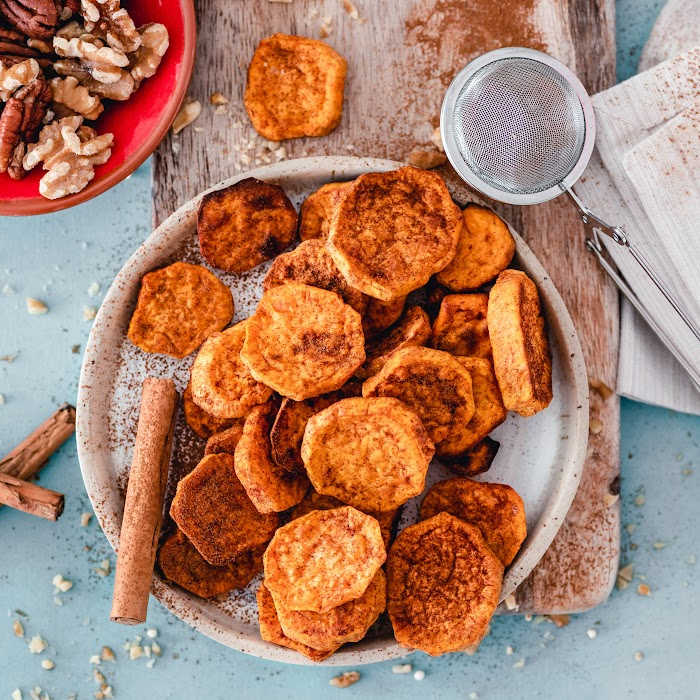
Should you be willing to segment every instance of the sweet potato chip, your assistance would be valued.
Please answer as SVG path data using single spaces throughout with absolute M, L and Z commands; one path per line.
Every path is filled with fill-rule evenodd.
M 247 321 L 245 342 L 240 355 L 255 378 L 276 390 L 280 394 L 298 401 L 339 389 L 354 373 L 365 359 L 364 342 L 360 315 L 332 292 L 296 282 L 290 282 L 265 292 L 254 314 Z
M 176 531 L 163 542 L 158 553 L 158 563 L 165 577 L 191 593 L 204 598 L 210 598 L 237 589 L 243 589 L 258 572 L 262 571 L 262 557 L 265 547 L 260 546 L 242 553 L 226 566 L 220 567 L 210 565 L 180 531 Z
M 472 448 L 466 452 L 460 455 L 441 459 L 451 470 L 462 476 L 475 476 L 488 470 L 494 460 L 500 446 L 500 443 L 487 436 Z
M 433 274 L 445 267 L 454 257 L 462 224 L 461 212 L 453 202 L 442 178 L 436 173 L 406 166 L 395 171 L 365 174 L 356 179 L 334 211 L 329 231 L 328 246 L 336 264 L 350 284 L 370 296 L 387 301 L 403 296 L 425 284 Z
M 147 274 L 142 279 L 137 304 L 129 324 L 128 337 L 130 341 L 146 352 L 167 354 L 177 358 L 183 358 L 198 348 L 209 335 L 224 328 L 233 317 L 234 305 L 230 290 L 214 275 L 204 267 L 182 262 L 178 262 Z
M 361 640 L 366 634 L 369 628 L 386 608 L 386 579 L 384 571 L 380 568 L 362 595 L 356 599 L 347 602 L 324 613 L 319 613 L 308 611 L 291 611 L 280 605 L 276 606 L 279 622 L 286 636 L 298 642 L 318 650 L 322 650 Z
M 464 227 L 462 227 L 456 254 L 452 262 L 437 274 L 437 281 L 454 291 L 463 291 L 476 289 L 493 279 L 511 263 L 515 250 L 515 242 L 506 224 L 494 213 L 488 209 L 477 205 L 468 205 L 463 212 Z
M 243 321 L 220 333 L 213 334 L 204 344 L 197 355 L 191 370 L 192 397 L 197 405 L 211 415 L 223 418 L 238 418 L 246 416 L 253 407 L 264 403 L 272 396 L 272 389 L 260 382 L 255 380 L 240 355 L 245 339 L 247 321 Z
M 237 419 L 236 423 L 232 426 L 220 432 L 213 434 L 207 441 L 204 454 L 227 453 L 231 455 L 235 455 L 235 448 L 241 438 L 243 431 L 244 419 Z
M 527 531 L 525 512 L 523 501 L 516 491 L 509 486 L 503 484 L 480 482 L 464 478 L 456 477 L 434 484 L 423 499 L 420 511 L 421 520 L 428 519 L 441 512 L 447 512 L 479 528 L 490 548 L 506 567 L 512 562 L 526 537 Z
M 306 198 L 302 204 L 300 210 L 299 236 L 302 241 L 313 239 L 327 240 L 331 218 L 335 208 L 347 191 L 351 183 L 346 182 L 326 183 Z
M 263 262 L 274 257 L 288 247 L 296 236 L 297 212 L 281 187 L 252 178 L 246 178 L 230 186 L 204 194 L 198 211 L 197 228 L 202 256 L 213 266 L 227 271 L 239 273 L 249 270 Z
M 531 416 L 547 407 L 552 399 L 552 368 L 550 351 L 536 286 L 524 272 L 509 269 L 501 273 L 489 296 L 487 319 L 493 354 L 494 369 L 505 407 L 524 416 Z
M 341 119 L 345 78 L 347 69 L 346 61 L 328 45 L 318 40 L 278 33 L 262 40 L 257 47 L 249 66 L 244 99 L 245 107 L 256 131 L 263 137 L 273 141 L 306 136 L 323 136 L 335 129 Z
M 394 324 L 402 315 L 405 305 L 406 297 L 399 297 L 387 302 L 369 297 L 367 307 L 363 315 L 363 330 L 367 339 L 385 330 Z
M 419 649 L 434 656 L 477 645 L 486 633 L 500 596 L 503 568 L 502 564 L 487 545 L 479 529 L 447 513 L 441 513 L 433 517 L 406 528 L 398 535 L 389 553 L 387 562 L 388 598 L 387 608 L 397 641 L 404 647 Z
M 363 397 L 385 396 L 399 399 L 418 415 L 431 439 L 436 445 L 456 434 L 473 418 L 475 407 L 471 373 L 455 358 L 447 352 L 421 347 L 407 347 L 393 352 L 379 372 L 363 383 Z
M 391 511 L 423 491 L 427 469 L 434 452 L 434 446 L 418 416 L 398 399 L 381 397 L 377 398 L 351 398 L 340 401 L 310 418 L 306 426 L 301 453 L 309 477 L 316 491 L 331 496 L 365 511 Z
M 193 471 L 179 481 L 170 509 L 170 514 L 176 524 L 207 562 L 215 566 L 226 566 L 244 552 L 266 543 L 272 536 L 278 524 L 277 514 L 261 515 L 256 509 L 236 476 L 233 456 L 222 453 L 206 455 Z
M 270 447 L 270 429 L 278 407 L 272 403 L 254 408 L 246 419 L 241 437 L 235 449 L 235 472 L 258 512 L 265 513 L 284 511 L 300 502 L 309 486 L 309 482 L 303 470 L 290 470 L 279 467 L 272 459 Z
M 432 333 L 432 346 L 459 356 L 465 356 L 485 358 L 491 358 L 491 346 L 488 333 L 487 317 L 488 295 L 484 294 L 454 294 L 445 296 L 442 300 L 439 312 L 433 324 Z
M 337 293 L 348 305 L 362 315 L 367 307 L 368 297 L 349 285 L 336 266 L 327 250 L 324 242 L 320 240 L 309 240 L 302 243 L 292 251 L 280 255 L 274 260 L 263 281 L 263 290 L 266 291 L 272 288 L 291 281 L 299 282 Z
M 294 520 L 277 530 L 264 555 L 265 584 L 270 591 L 276 604 L 288 610 L 302 610 L 324 613 L 362 595 L 386 559 L 386 554 L 379 525 L 375 519 L 349 506 L 328 510 L 316 510 Z
M 313 661 L 319 662 L 329 657 L 336 651 L 338 647 L 333 648 L 322 651 L 317 650 L 295 641 L 286 636 L 281 627 L 273 599 L 263 581 L 257 592 L 257 599 L 260 634 L 263 640 L 299 652 Z
M 183 403 L 183 409 L 186 421 L 190 428 L 201 438 L 206 439 L 215 433 L 226 429 L 232 426 L 238 419 L 226 419 L 218 418 L 208 413 L 197 405 L 192 398 L 191 381 L 187 385 L 182 397 Z

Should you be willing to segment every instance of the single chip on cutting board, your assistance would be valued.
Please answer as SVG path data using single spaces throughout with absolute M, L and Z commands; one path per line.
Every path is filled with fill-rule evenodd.
M 224 566 L 232 562 L 242 553 L 267 542 L 276 530 L 279 520 L 276 514 L 259 514 L 236 475 L 233 456 L 223 453 L 206 455 L 193 471 L 179 481 L 170 509 L 170 514 L 177 525 L 208 563 L 217 566 Z
M 303 500 L 292 510 L 291 519 L 300 517 L 314 510 L 326 510 L 341 507 L 346 504 L 331 496 L 320 494 L 313 489 L 309 489 Z M 367 514 L 375 518 L 379 523 L 385 546 L 388 548 L 392 538 L 393 530 L 396 521 L 400 512 L 399 508 L 388 511 L 366 511 Z
M 288 247 L 296 236 L 297 224 L 297 212 L 281 187 L 252 178 L 246 178 L 230 186 L 205 194 L 200 203 L 197 219 L 197 228 L 201 252 L 204 258 L 213 266 L 227 271 L 239 273 L 249 270 L 263 262 L 274 257 Z
M 324 42 L 303 37 L 278 33 L 264 39 L 258 44 L 248 69 L 247 83 L 244 98 L 245 107 L 256 131 L 263 137 L 273 141 L 306 136 L 322 136 L 331 132 L 340 122 L 347 65 L 345 59 Z
M 437 281 L 454 291 L 462 291 L 476 289 L 493 279 L 511 263 L 515 250 L 515 242 L 505 222 L 489 209 L 476 205 L 468 205 L 462 213 L 464 222 L 460 235 L 456 254 L 450 264 L 437 274 Z
M 385 333 L 369 340 L 365 346 L 366 360 L 364 364 L 357 372 L 357 376 L 361 378 L 367 378 L 379 372 L 391 354 L 399 349 L 425 345 L 431 337 L 431 329 L 429 317 L 423 309 L 417 306 L 407 308 L 400 321 Z
M 366 338 L 373 336 L 385 330 L 394 324 L 401 316 L 405 307 L 406 297 L 399 297 L 387 302 L 370 297 L 365 311 L 363 315 L 363 328 Z
M 338 402 L 309 419 L 304 436 L 301 453 L 309 477 L 316 491 L 322 494 L 333 496 L 344 502 L 366 511 L 388 511 L 397 508 L 411 498 L 422 492 L 429 463 L 434 453 L 434 445 L 420 419 L 406 404 L 394 398 L 380 397 L 376 398 L 349 398 Z
M 277 530 L 263 557 L 265 582 L 276 603 L 288 610 L 302 610 L 324 613 L 363 594 L 387 557 L 378 523 L 375 519 L 349 506 L 324 511 L 316 510 L 294 520 Z
M 447 512 L 479 528 L 490 548 L 506 567 L 512 562 L 527 534 L 526 516 L 522 498 L 509 485 L 474 481 L 470 479 L 455 477 L 435 484 L 428 491 L 421 505 L 420 516 L 423 521 L 441 512 Z
M 360 315 L 332 292 L 296 282 L 291 282 L 265 291 L 255 313 L 247 320 L 246 339 L 240 354 L 253 376 L 282 395 L 298 401 L 339 389 L 354 373 L 365 359 L 364 342 Z
M 505 407 L 524 416 L 531 416 L 547 407 L 552 400 L 552 362 L 537 290 L 533 281 L 522 271 L 509 269 L 501 273 L 489 296 L 487 319 L 493 355 L 494 369 Z
M 441 302 L 439 312 L 433 324 L 432 333 L 432 346 L 437 349 L 444 350 L 455 355 L 472 357 L 491 358 L 491 346 L 488 332 L 487 317 L 488 295 L 480 293 L 474 294 L 454 294 L 444 296 Z
M 489 434 L 492 430 L 505 421 L 507 413 L 503 403 L 492 365 L 489 360 L 473 357 L 457 357 L 455 358 L 471 375 L 475 410 L 471 420 L 466 423 L 460 424 L 453 430 L 436 446 L 436 451 L 439 457 L 456 457 L 472 449 Z
M 271 402 L 265 405 L 254 407 L 246 419 L 242 435 L 235 449 L 235 472 L 257 510 L 262 513 L 278 512 L 283 511 L 299 503 L 308 488 L 309 482 L 303 470 L 282 468 L 272 460 L 270 445 L 270 428 L 277 412 L 276 402 Z
M 189 426 L 200 438 L 207 439 L 213 434 L 228 428 L 238 421 L 238 419 L 225 419 L 219 418 L 210 414 L 196 404 L 192 397 L 191 380 L 182 395 L 183 405 L 183 409 L 186 421 Z
M 453 471 L 462 476 L 474 476 L 487 471 L 490 467 L 500 447 L 500 443 L 489 437 L 485 437 L 471 449 L 455 457 L 442 458 L 441 461 Z
M 386 608 L 386 579 L 384 571 L 380 568 L 362 595 L 324 613 L 287 610 L 283 605 L 276 605 L 278 618 L 285 635 L 298 642 L 318 650 L 322 650 L 361 640 L 366 634 L 369 628 Z
M 262 568 L 262 556 L 266 546 L 262 545 L 242 553 L 226 566 L 213 566 L 207 562 L 187 539 L 182 532 L 178 530 L 165 539 L 158 552 L 158 563 L 165 577 L 193 594 L 205 598 L 210 598 L 237 589 L 243 589 Z
M 335 210 L 331 221 L 328 244 L 333 259 L 349 283 L 366 294 L 387 301 L 403 296 L 425 284 L 433 274 L 444 268 L 454 257 L 462 224 L 461 211 L 452 200 L 443 179 L 436 173 L 406 166 L 397 170 L 381 173 L 368 173 L 357 178 Z
M 264 279 L 263 286 L 264 291 L 291 281 L 299 282 L 337 293 L 343 300 L 360 314 L 364 313 L 369 298 L 361 292 L 351 287 L 340 272 L 327 250 L 324 242 L 320 240 L 309 240 L 303 242 L 293 250 L 278 256 L 273 262 Z
M 408 347 L 393 352 L 380 371 L 363 384 L 363 397 L 392 397 L 400 400 L 419 416 L 431 440 L 437 444 L 462 430 L 472 418 L 475 408 L 471 374 L 458 360 L 448 353 L 424 347 Z
M 337 650 L 337 646 L 326 650 L 320 651 L 295 641 L 285 635 L 280 624 L 274 601 L 264 582 L 261 582 L 256 595 L 257 599 L 260 634 L 263 640 L 299 652 L 313 661 L 319 662 L 329 657 Z
M 205 446 L 205 455 L 219 453 L 226 453 L 234 455 L 236 447 L 242 435 L 243 431 L 244 419 L 237 419 L 236 423 L 232 426 L 220 432 L 215 433 L 209 437 Z
M 487 632 L 490 620 L 498 603 L 503 575 L 503 565 L 487 545 L 479 529 L 447 513 L 441 513 L 433 517 L 406 528 L 398 535 L 389 553 L 387 561 L 387 608 L 396 639 L 402 646 L 420 650 L 434 656 L 477 645 Z
M 182 262 L 178 262 L 146 274 L 142 280 L 137 303 L 129 325 L 128 336 L 130 341 L 146 352 L 167 354 L 177 358 L 183 358 L 198 348 L 209 335 L 224 328 L 233 317 L 234 307 L 231 291 L 217 277 L 204 267 Z
M 302 241 L 313 239 L 327 239 L 331 218 L 334 210 L 349 188 L 351 182 L 326 183 L 306 198 L 302 204 L 300 210 L 299 236 Z
M 213 334 L 205 342 L 196 357 L 191 370 L 192 397 L 196 404 L 211 415 L 226 418 L 238 418 L 246 416 L 253 407 L 264 403 L 272 396 L 272 389 L 255 379 L 240 356 L 246 334 L 246 325 L 249 321 L 243 321 L 220 333 Z

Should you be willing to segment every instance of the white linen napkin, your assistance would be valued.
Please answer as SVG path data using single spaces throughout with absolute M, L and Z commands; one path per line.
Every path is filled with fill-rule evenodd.
M 700 46 L 682 54 L 593 97 L 597 126 L 596 151 L 586 172 L 574 189 L 591 209 L 612 224 L 621 224 L 694 319 L 700 325 L 700 189 L 697 182 L 700 160 Z M 621 321 L 621 340 L 618 373 L 618 393 L 638 400 L 700 415 L 700 394 L 683 369 L 628 303 L 624 300 Z M 608 251 L 630 286 L 655 320 L 674 341 L 681 356 L 691 365 L 700 366 L 700 344 L 627 251 L 612 241 L 603 240 Z

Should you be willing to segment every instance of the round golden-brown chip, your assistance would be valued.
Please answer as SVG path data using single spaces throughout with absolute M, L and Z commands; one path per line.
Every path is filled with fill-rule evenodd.
M 328 246 L 336 264 L 350 284 L 370 296 L 387 301 L 403 296 L 425 284 L 433 274 L 445 267 L 454 257 L 462 222 L 461 212 L 452 200 L 443 180 L 438 174 L 410 166 L 406 166 L 395 171 L 365 174 L 356 179 L 334 211 L 329 231 Z
M 128 336 L 130 341 L 146 352 L 167 354 L 177 358 L 183 358 L 198 348 L 209 335 L 224 328 L 230 321 L 235 310 L 230 289 L 212 273 L 202 266 L 181 262 L 176 263 L 146 274 L 142 280 L 137 303 L 129 325 Z
M 226 453 L 234 455 L 236 446 L 242 436 L 244 420 L 239 418 L 234 425 L 222 431 L 212 434 L 207 441 L 204 454 Z
M 447 294 L 441 301 L 439 312 L 433 324 L 432 335 L 432 346 L 459 356 L 490 358 L 492 354 L 487 323 L 488 294 Z
M 158 563 L 165 577 L 191 593 L 204 598 L 210 598 L 237 589 L 243 589 L 258 572 L 262 571 L 262 557 L 265 547 L 260 546 L 242 553 L 226 566 L 220 567 L 210 565 L 179 530 L 165 539 L 158 552 Z
M 241 437 L 235 449 L 235 472 L 257 510 L 262 513 L 280 512 L 300 503 L 310 484 L 303 470 L 289 470 L 278 466 L 272 459 L 270 445 L 270 429 L 278 408 L 274 402 L 253 409 L 246 419 Z
M 310 418 L 306 427 L 301 452 L 308 475 L 316 491 L 322 494 L 333 496 L 344 502 L 366 511 L 391 511 L 423 491 L 428 467 L 434 453 L 434 446 L 419 417 L 405 404 L 394 398 L 381 397 L 377 398 L 351 398 L 340 401 Z
M 239 273 L 250 269 L 274 257 L 288 247 L 296 236 L 297 224 L 297 212 L 281 187 L 252 178 L 246 178 L 230 186 L 205 194 L 200 203 L 197 221 L 197 228 L 201 253 L 212 266 L 228 271 Z
M 315 662 L 319 662 L 329 657 L 337 650 L 338 646 L 322 651 L 317 650 L 295 641 L 285 635 L 279 622 L 278 616 L 273 599 L 263 581 L 256 594 L 257 599 L 260 634 L 263 640 L 298 652 Z
M 206 439 L 215 433 L 222 431 L 230 427 L 237 422 L 237 419 L 225 419 L 219 418 L 208 413 L 194 402 L 192 397 L 191 380 L 182 395 L 184 416 L 189 427 L 201 438 Z
M 387 302 L 370 297 L 365 311 L 363 315 L 363 330 L 366 337 L 370 337 L 385 330 L 394 324 L 402 315 L 405 305 L 406 297 L 399 297 Z
M 384 334 L 375 337 L 368 341 L 365 348 L 366 356 L 366 361 L 357 373 L 359 378 L 367 378 L 379 372 L 391 354 L 402 348 L 426 345 L 431 336 L 430 320 L 426 312 L 418 306 L 412 306 L 407 309 L 399 322 L 391 328 Z
M 465 478 L 455 477 L 434 484 L 429 490 L 423 500 L 420 510 L 421 519 L 427 519 L 441 512 L 447 512 L 479 528 L 488 546 L 504 565 L 508 566 L 515 557 L 527 535 L 527 529 L 524 503 L 518 493 L 508 485 L 495 483 L 480 482 Z
M 226 566 L 245 551 L 266 543 L 272 536 L 279 522 L 277 514 L 259 514 L 236 475 L 233 456 L 223 453 L 206 455 L 193 471 L 179 481 L 170 509 L 170 514 L 177 525 L 208 563 L 217 566 Z
M 280 255 L 274 260 L 263 281 L 263 290 L 266 291 L 274 287 L 293 281 L 299 282 L 337 293 L 343 300 L 360 314 L 364 313 L 367 306 L 368 297 L 349 285 L 336 266 L 327 250 L 324 242 L 320 240 L 309 240 L 302 243 L 292 251 Z
M 298 401 L 339 389 L 353 374 L 365 359 L 364 342 L 360 315 L 332 292 L 296 282 L 290 282 L 265 292 L 254 314 L 247 321 L 245 342 L 241 351 L 241 357 L 257 380 L 271 387 L 280 394 Z
M 462 226 L 456 253 L 453 260 L 437 274 L 437 281 L 455 292 L 476 289 L 494 278 L 509 265 L 515 251 L 515 242 L 505 222 L 487 208 L 471 204 L 466 207 L 462 213 L 464 225 Z
M 308 611 L 291 611 L 280 605 L 276 606 L 278 618 L 283 631 L 289 638 L 315 649 L 322 650 L 361 640 L 366 634 L 369 628 L 386 608 L 386 579 L 384 571 L 380 568 L 365 591 L 359 598 L 347 602 L 324 613 L 319 613 Z
M 276 603 L 288 610 L 302 610 L 324 613 L 362 595 L 385 560 L 386 554 L 379 525 L 375 519 L 349 506 L 328 510 L 316 510 L 294 520 L 277 530 L 263 557 L 265 582 Z
M 449 353 L 424 347 L 406 347 L 392 353 L 380 371 L 363 384 L 363 397 L 393 397 L 402 401 L 418 415 L 433 442 L 437 444 L 471 420 L 475 409 L 471 375 L 467 369 Z
M 272 396 L 272 389 L 255 379 L 241 358 L 240 354 L 245 338 L 247 321 L 243 321 L 220 333 L 213 334 L 203 345 L 196 357 L 191 370 L 192 398 L 197 405 L 211 415 L 223 418 L 238 418 L 246 416 L 253 407 L 264 403 Z
M 257 47 L 249 66 L 244 99 L 245 107 L 256 131 L 263 137 L 273 141 L 306 136 L 322 136 L 331 132 L 340 122 L 347 65 L 345 59 L 324 42 L 303 37 L 278 33 L 262 40 Z
M 389 553 L 387 561 L 388 597 L 387 608 L 397 641 L 404 647 L 419 649 L 433 656 L 464 649 L 478 644 L 486 633 L 499 599 L 503 573 L 503 565 L 487 545 L 479 529 L 447 513 L 442 513 L 406 528 L 398 535 Z
M 327 183 L 311 194 L 305 199 L 300 208 L 299 236 L 302 241 L 313 239 L 327 239 L 333 211 L 349 188 L 352 182 L 338 182 L 334 183 Z

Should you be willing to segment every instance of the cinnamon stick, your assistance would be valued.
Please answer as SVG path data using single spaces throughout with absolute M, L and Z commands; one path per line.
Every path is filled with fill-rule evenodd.
M 62 514 L 64 506 L 64 495 L 57 492 L 7 474 L 0 473 L 0 504 L 7 505 L 24 512 L 54 521 Z
M 49 458 L 75 431 L 75 407 L 64 403 L 56 412 L 40 425 L 8 454 L 0 460 L 0 472 L 25 480 L 29 479 L 43 467 Z
M 144 381 L 136 439 L 130 471 L 120 537 L 115 576 L 112 608 L 110 617 L 112 621 L 130 625 L 141 623 L 145 621 L 160 526 L 171 451 L 177 393 L 171 379 L 148 378 Z

